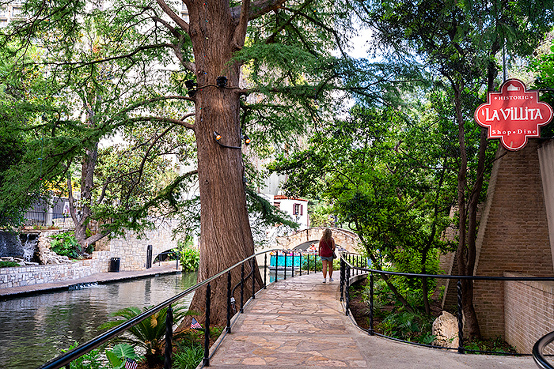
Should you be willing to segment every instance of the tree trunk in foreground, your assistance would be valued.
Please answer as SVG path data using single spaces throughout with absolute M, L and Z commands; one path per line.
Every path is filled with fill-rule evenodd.
M 244 42 L 245 28 L 237 45 L 235 32 L 238 24 L 231 15 L 228 2 L 214 0 L 187 2 L 190 20 L 190 33 L 194 49 L 198 90 L 194 96 L 196 107 L 195 131 L 198 154 L 198 174 L 201 208 L 200 260 L 198 282 L 206 279 L 231 266 L 254 253 L 254 245 L 247 212 L 241 142 L 239 87 L 240 65 L 236 62 L 230 62 L 233 52 L 241 48 Z M 227 277 L 223 276 L 211 284 L 211 309 L 210 323 L 216 325 L 225 325 L 227 302 Z M 202 313 L 199 321 L 204 321 L 203 314 L 205 310 L 205 288 L 195 294 L 190 309 Z M 232 272 L 232 287 L 240 281 L 240 267 Z M 228 79 L 227 86 L 223 88 L 216 85 L 217 76 L 224 76 Z M 251 295 L 252 283 L 250 278 L 245 287 L 245 299 Z M 221 144 L 236 147 L 230 148 L 221 146 L 214 140 L 214 131 L 221 135 Z M 261 281 L 258 268 L 254 268 L 258 289 Z M 251 268 L 249 262 L 245 267 L 245 275 L 249 274 Z M 184 322 L 180 328 L 185 328 L 188 322 Z M 240 303 L 239 297 L 235 294 L 235 299 Z

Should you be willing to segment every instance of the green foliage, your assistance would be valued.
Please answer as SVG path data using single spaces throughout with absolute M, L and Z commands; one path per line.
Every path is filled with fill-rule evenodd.
M 331 206 L 319 201 L 315 202 L 310 202 L 308 209 L 309 213 L 310 225 L 312 227 L 331 227 L 335 225 L 335 223 L 332 211 L 332 206 Z
M 193 247 L 189 244 L 187 244 L 183 241 L 179 241 L 178 246 L 178 250 L 180 257 L 180 263 L 182 267 L 183 271 L 195 271 L 198 269 L 199 261 L 200 254 L 198 249 Z
M 51 250 L 59 255 L 66 256 L 70 258 L 75 259 L 79 258 L 81 253 L 81 247 L 77 241 L 75 237 L 73 232 L 64 232 L 51 236 L 53 240 L 50 245 Z
M 390 313 L 377 327 L 378 329 L 382 330 L 383 334 L 408 341 L 428 344 L 432 343 L 435 337 L 431 333 L 432 324 L 434 319 L 432 316 L 428 316 L 418 313 L 403 312 Z
M 496 337 L 496 338 L 485 340 L 472 339 L 464 342 L 464 348 L 468 350 L 479 351 L 492 352 L 505 353 L 507 352 L 517 354 L 517 350 L 513 347 L 505 342 L 501 337 Z M 475 352 L 476 354 L 480 354 L 479 352 Z
M 321 271 L 322 269 L 322 262 L 320 257 L 315 255 L 309 255 L 309 265 L 308 262 L 308 256 L 303 256 L 302 261 L 302 269 L 304 270 L 308 270 L 308 266 L 310 271 L 314 271 L 314 259 L 315 261 L 315 265 L 316 271 Z
M 19 263 L 11 261 L 0 261 L 0 268 L 13 267 L 18 267 L 19 265 Z
M 551 89 L 554 85 L 554 44 L 552 44 L 549 49 L 549 53 L 539 56 L 530 63 L 529 70 L 537 77 L 532 87 L 533 89 Z M 541 137 L 554 137 L 554 124 L 551 123 L 546 126 L 541 128 Z M 547 102 L 552 106 L 554 106 L 554 91 L 546 91 L 541 94 L 541 101 Z
M 204 350 L 202 346 L 197 344 L 195 345 L 187 345 L 179 344 L 175 353 L 173 357 L 173 368 L 178 369 L 192 369 L 196 368 L 203 358 L 204 354 Z
M 112 349 L 105 352 L 110 365 L 114 369 L 123 369 L 125 366 L 126 359 L 130 359 L 136 361 L 142 360 L 142 357 L 138 356 L 135 352 L 134 347 L 128 344 L 116 344 Z
M 117 340 L 146 349 L 145 356 L 149 364 L 159 362 L 164 348 L 163 342 L 165 335 L 165 324 L 167 313 L 167 308 L 165 308 L 150 316 L 128 330 L 129 336 L 122 336 Z M 103 329 L 108 329 L 119 325 L 137 316 L 152 307 L 146 307 L 142 309 L 135 307 L 128 307 L 113 313 L 109 316 L 124 318 L 117 320 L 107 322 L 100 327 Z M 175 306 L 173 309 L 173 323 L 178 324 L 187 315 L 192 315 L 197 313 L 191 311 L 187 311 L 183 306 Z M 175 335 L 176 340 L 179 335 Z
M 84 355 L 83 355 L 70 363 L 70 369 L 105 369 L 100 358 L 100 351 L 95 349 Z M 79 345 L 77 342 L 72 345 L 66 350 L 62 350 L 64 353 L 72 350 Z
M 278 209 L 272 204 L 250 187 L 246 187 L 247 201 L 247 205 L 252 232 L 256 246 L 260 246 L 267 245 L 268 241 L 266 232 L 268 228 L 274 227 L 278 228 L 277 233 L 280 234 L 287 234 L 294 230 L 298 229 L 299 225 L 293 221 L 291 217 L 282 211 Z

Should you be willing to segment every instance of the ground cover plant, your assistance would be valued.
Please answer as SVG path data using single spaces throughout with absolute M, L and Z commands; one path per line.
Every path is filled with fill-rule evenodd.
M 19 266 L 19 263 L 11 261 L 0 261 L 0 268 L 11 267 L 15 267 Z

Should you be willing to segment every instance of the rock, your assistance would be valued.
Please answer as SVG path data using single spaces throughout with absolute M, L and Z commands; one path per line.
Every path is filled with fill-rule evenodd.
M 432 325 L 432 333 L 435 337 L 435 340 L 433 341 L 433 345 L 444 347 L 453 348 L 457 348 L 459 344 L 458 335 L 458 322 L 457 318 L 453 315 L 445 311 L 443 311 L 439 317 L 435 319 Z

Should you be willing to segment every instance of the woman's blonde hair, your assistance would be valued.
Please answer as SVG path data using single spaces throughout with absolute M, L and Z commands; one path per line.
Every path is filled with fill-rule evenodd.
M 329 229 L 325 229 L 322 236 L 321 240 L 327 241 L 331 241 L 332 237 L 332 231 Z

